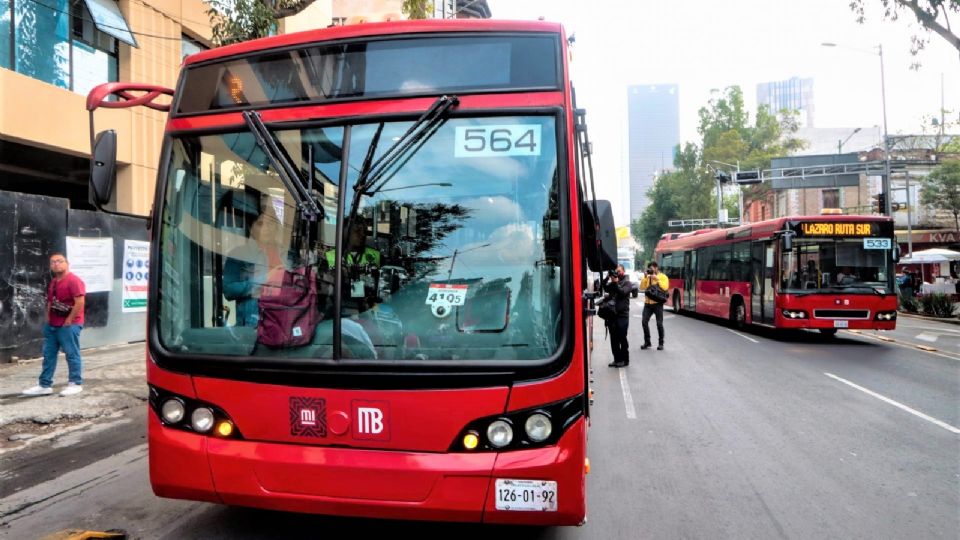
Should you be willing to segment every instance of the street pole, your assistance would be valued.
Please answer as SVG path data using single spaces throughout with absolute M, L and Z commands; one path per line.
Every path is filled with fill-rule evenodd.
M 718 177 L 717 182 L 717 217 L 718 229 L 721 223 L 722 203 L 722 189 L 720 180 Z
M 744 206 L 743 190 L 742 185 L 737 184 L 738 190 L 738 195 L 739 224 L 744 225 L 747 221 Z M 739 173 L 740 169 L 739 160 L 737 160 L 737 165 L 736 172 Z
M 878 44 L 881 73 L 881 92 L 883 112 L 884 130 L 885 168 L 882 184 L 882 192 L 886 194 L 883 214 L 887 216 L 892 216 L 892 212 L 890 192 L 891 182 L 890 176 L 891 172 L 890 161 L 890 148 L 888 132 L 887 114 L 885 92 L 885 76 L 882 47 L 882 44 Z
M 907 169 L 905 178 L 906 186 L 906 194 L 907 216 L 908 220 L 907 227 L 908 253 L 908 257 L 912 257 L 913 252 L 912 249 L 912 214 L 911 203 L 910 180 L 909 169 Z

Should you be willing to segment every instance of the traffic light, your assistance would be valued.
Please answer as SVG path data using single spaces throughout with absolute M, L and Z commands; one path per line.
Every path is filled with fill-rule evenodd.
M 722 184 L 725 184 L 731 181 L 731 177 L 729 173 L 722 171 L 716 171 L 715 180 Z
M 881 192 L 873 196 L 874 201 L 873 208 L 873 212 L 879 214 L 885 214 L 886 204 L 886 193 Z

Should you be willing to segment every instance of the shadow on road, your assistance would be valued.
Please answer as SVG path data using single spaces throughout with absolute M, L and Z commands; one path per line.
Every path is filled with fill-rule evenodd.
M 470 524 L 424 522 L 347 518 L 293 513 L 238 507 L 215 507 L 199 516 L 196 529 L 186 524 L 179 532 L 194 531 L 203 531 L 202 538 L 254 539 L 281 538 L 435 538 L 468 539 L 477 538 L 502 540 L 511 539 L 557 539 L 562 529 L 546 527 L 516 527 Z
M 759 326 L 748 326 L 743 329 L 737 330 L 728 322 L 713 317 L 697 314 L 684 313 L 680 316 L 709 324 L 716 325 L 723 328 L 734 329 L 745 334 L 784 343 L 820 344 L 842 346 L 853 346 L 873 348 L 882 348 L 884 344 L 873 341 L 862 340 L 840 332 L 832 336 L 824 334 L 816 330 L 788 329 L 778 329 Z

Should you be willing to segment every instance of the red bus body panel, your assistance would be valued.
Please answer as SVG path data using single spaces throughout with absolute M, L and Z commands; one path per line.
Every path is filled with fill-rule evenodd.
M 465 425 L 477 419 L 562 401 L 586 393 L 587 344 L 583 342 L 584 317 L 579 293 L 586 285 L 578 264 L 572 262 L 570 296 L 568 363 L 556 375 L 506 386 L 462 389 L 370 390 L 294 387 L 180 374 L 161 369 L 148 355 L 148 383 L 157 387 L 217 406 L 233 420 L 241 439 L 224 439 L 166 427 L 151 408 L 148 423 L 150 476 L 154 492 L 160 496 L 291 511 L 360 517 L 546 525 L 576 525 L 584 522 L 586 510 L 585 462 L 588 419 L 582 416 L 568 427 L 556 444 L 540 448 L 500 452 L 448 452 Z M 562 223 L 572 238 L 570 260 L 582 261 L 576 166 L 573 104 L 567 77 L 566 37 L 560 25 L 541 22 L 482 21 L 421 21 L 348 26 L 266 38 L 194 54 L 185 60 L 186 65 L 244 53 L 363 36 L 441 32 L 535 31 L 560 35 L 565 91 L 525 92 L 460 96 L 460 111 L 557 107 L 563 109 L 563 148 L 558 149 L 558 167 L 566 169 L 569 210 Z M 264 122 L 330 119 L 424 112 L 436 97 L 417 97 L 271 108 L 260 111 Z M 497 478 L 557 481 L 557 512 L 496 511 L 494 485 Z M 313 441 L 291 434 L 292 398 L 324 399 L 329 423 L 327 437 Z M 231 112 L 167 119 L 168 133 L 244 126 L 241 114 Z M 386 404 L 389 435 L 382 439 L 357 438 L 357 402 Z

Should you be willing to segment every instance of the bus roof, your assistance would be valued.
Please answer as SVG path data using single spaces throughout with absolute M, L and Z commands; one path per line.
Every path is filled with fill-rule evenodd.
M 815 215 L 811 216 L 791 216 L 776 218 L 725 229 L 704 229 L 680 234 L 668 233 L 662 236 L 656 247 L 656 253 L 694 248 L 714 244 L 737 241 L 771 238 L 775 232 L 784 228 L 784 224 L 788 222 L 820 221 L 839 222 L 892 222 L 892 218 L 887 216 L 869 215 Z
M 559 23 L 540 21 L 521 21 L 474 19 L 429 19 L 419 20 L 361 24 L 330 27 L 263 38 L 203 51 L 188 56 L 184 62 L 184 66 L 202 62 L 260 51 L 299 45 L 369 36 L 399 35 L 444 32 L 538 32 L 564 34 L 563 27 Z

